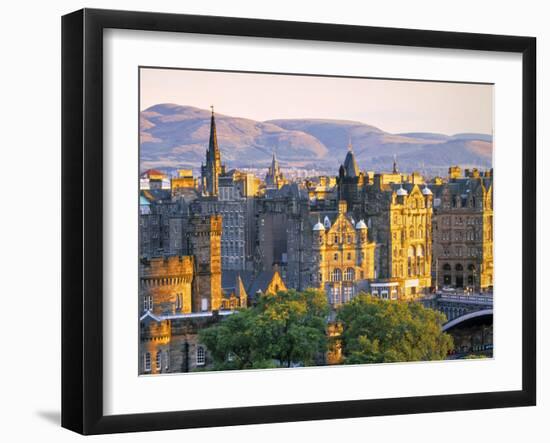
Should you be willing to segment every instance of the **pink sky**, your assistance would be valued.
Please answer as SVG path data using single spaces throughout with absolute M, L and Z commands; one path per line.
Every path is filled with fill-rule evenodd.
M 217 113 L 263 121 L 268 119 L 291 118 L 323 118 L 361 121 L 392 133 L 407 132 L 435 132 L 447 134 L 470 132 L 492 134 L 493 122 L 493 86 L 489 85 L 389 80 L 240 73 L 213 72 L 209 71 L 142 68 L 141 73 L 141 110 L 160 103 L 174 103 L 207 109 L 213 104 Z

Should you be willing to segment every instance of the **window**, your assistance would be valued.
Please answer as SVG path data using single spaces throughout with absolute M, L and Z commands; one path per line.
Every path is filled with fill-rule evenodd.
M 347 260 L 351 260 L 351 253 L 348 252 L 347 255 Z
M 208 299 L 206 298 L 202 298 L 201 301 L 201 311 L 203 311 L 203 312 L 208 310 Z
M 149 311 L 153 309 L 153 299 L 151 295 L 144 297 L 144 311 Z
M 334 243 L 337 244 L 338 244 L 338 237 L 336 234 L 334 237 Z
M 144 371 L 148 372 L 149 371 L 151 370 L 151 357 L 150 353 L 145 353 L 144 356 Z
M 331 293 L 332 303 L 336 305 L 340 304 L 341 303 L 340 294 L 340 288 L 336 286 L 331 288 Z
M 335 253 L 334 256 L 334 260 L 338 260 L 338 253 Z
M 331 277 L 331 281 L 335 282 L 337 281 L 341 281 L 342 279 L 342 273 L 340 269 L 337 268 L 333 270 L 332 271 L 330 275 Z
M 165 370 L 168 370 L 170 365 L 170 356 L 169 351 L 165 351 L 164 355 L 165 357 Z
M 348 281 L 352 281 L 355 280 L 355 272 L 353 268 L 347 268 L 344 273 L 344 280 Z
M 158 351 L 156 354 L 156 368 L 159 372 L 160 371 L 162 367 L 161 362 L 162 358 L 162 354 L 161 351 Z
M 355 289 L 351 286 L 347 286 L 343 288 L 343 298 L 342 302 L 345 303 L 350 302 L 353 296 L 353 289 Z
M 198 347 L 197 345 L 196 358 L 196 362 L 197 366 L 201 366 L 205 365 L 206 359 L 205 351 L 204 347 L 199 345 Z

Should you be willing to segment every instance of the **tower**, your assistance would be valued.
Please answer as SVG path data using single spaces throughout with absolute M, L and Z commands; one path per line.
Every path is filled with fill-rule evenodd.
M 202 192 L 204 196 L 218 196 L 218 179 L 220 175 L 225 173 L 225 168 L 221 163 L 221 158 L 217 140 L 216 124 L 215 119 L 213 106 L 211 106 L 212 113 L 211 114 L 210 135 L 208 148 L 206 154 L 206 164 L 201 166 L 201 170 Z
M 280 168 L 278 161 L 274 151 L 272 157 L 272 162 L 265 177 L 265 181 L 268 188 L 275 189 L 279 189 L 284 183 L 284 177 Z
M 347 153 L 344 162 L 339 169 L 339 174 L 337 178 L 338 192 L 338 199 L 347 201 L 347 206 L 350 212 L 355 212 L 358 206 L 360 206 L 360 198 L 365 182 L 365 174 L 359 170 L 354 154 L 351 142 L 350 140 Z
M 199 312 L 220 310 L 222 298 L 221 277 L 221 249 L 222 217 L 219 215 L 193 215 L 189 221 L 189 228 L 187 234 L 188 250 L 194 256 L 195 264 L 195 272 L 194 287 L 192 303 L 192 312 Z

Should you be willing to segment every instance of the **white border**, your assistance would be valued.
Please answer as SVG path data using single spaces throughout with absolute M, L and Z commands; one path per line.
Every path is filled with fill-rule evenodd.
M 259 405 L 495 391 L 521 389 L 521 103 L 521 56 L 515 54 L 279 40 L 136 31 L 106 30 L 104 36 L 104 378 L 104 414 L 119 414 Z M 138 166 L 138 98 L 137 69 L 138 65 L 234 70 L 487 82 L 495 83 L 495 193 L 495 358 L 488 361 L 462 361 L 296 369 L 184 374 L 170 376 L 138 377 L 137 266 L 138 227 L 136 187 Z

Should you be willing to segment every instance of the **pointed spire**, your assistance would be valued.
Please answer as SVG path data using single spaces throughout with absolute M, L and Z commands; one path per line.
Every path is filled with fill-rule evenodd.
M 272 164 L 271 169 L 272 167 L 272 172 L 274 175 L 278 173 L 279 167 L 275 152 L 276 151 L 273 151 L 272 156 Z
M 348 142 L 348 151 L 350 152 L 354 151 L 353 150 L 351 139 L 351 135 L 349 135 Z
M 214 112 L 214 107 L 212 104 L 211 109 L 211 116 L 210 135 L 208 151 L 208 154 L 212 160 L 219 159 L 219 151 L 217 139 L 217 135 L 215 119 Z
M 206 154 L 206 164 L 201 168 L 201 172 L 203 183 L 203 195 L 217 196 L 218 192 L 218 176 L 222 173 L 224 169 L 221 163 L 221 157 L 218 145 L 217 138 L 216 125 L 213 105 L 211 106 L 211 112 L 210 135 L 209 142 Z
M 393 173 L 395 174 L 399 173 L 399 171 L 397 163 L 397 156 L 398 155 L 394 154 L 393 159 Z

